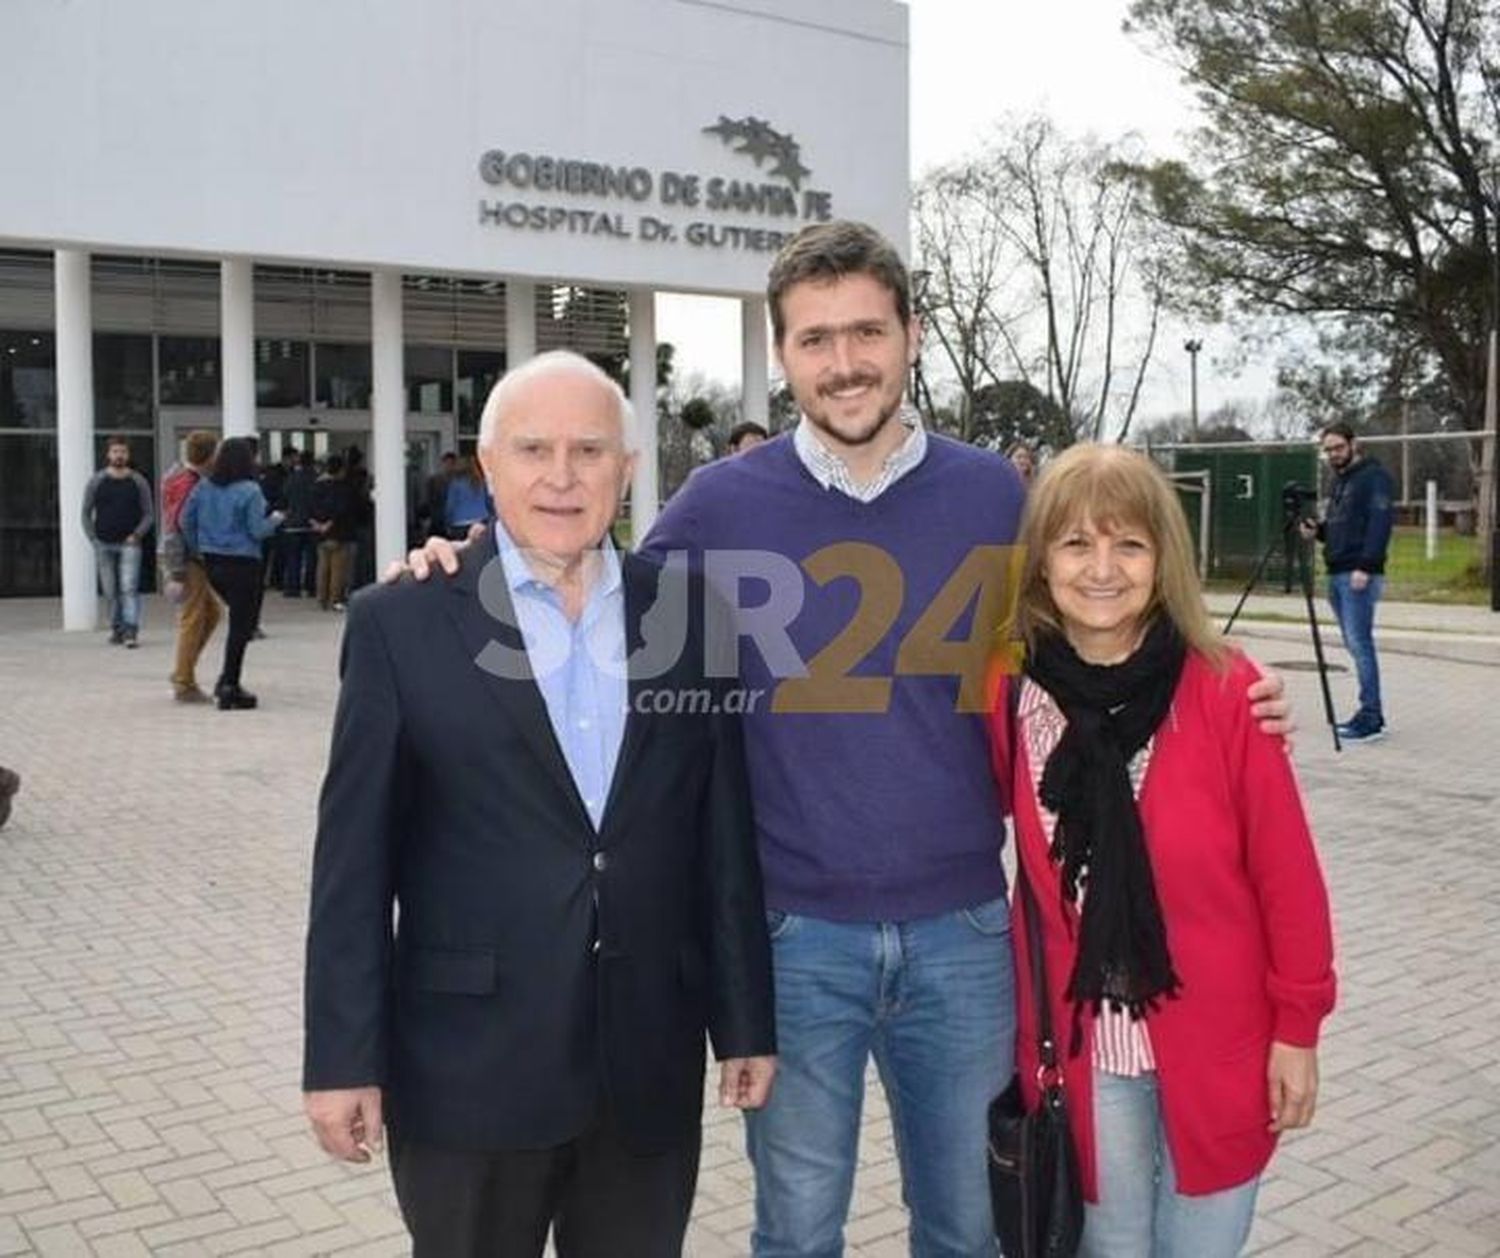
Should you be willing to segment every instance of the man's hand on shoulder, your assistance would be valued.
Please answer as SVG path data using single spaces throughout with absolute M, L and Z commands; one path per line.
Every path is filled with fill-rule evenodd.
M 772 1056 L 727 1059 L 722 1062 L 719 1095 L 721 1108 L 760 1109 L 765 1105 L 769 1097 L 776 1069 L 776 1058 Z
M 419 581 L 426 581 L 436 568 L 448 576 L 457 574 L 462 553 L 482 535 L 486 525 L 477 523 L 470 528 L 468 539 L 461 543 L 434 536 L 428 539 L 422 547 L 410 551 L 405 562 L 394 560 L 386 567 L 380 578 L 382 583 L 392 583 L 409 574 Z
M 340 1160 L 366 1164 L 383 1146 L 382 1093 L 377 1086 L 304 1092 L 304 1108 L 318 1142 L 325 1152 Z
M 1261 674 L 1247 689 L 1247 699 L 1251 706 L 1251 712 L 1263 733 L 1288 737 L 1295 731 L 1296 725 L 1290 702 L 1284 694 L 1284 681 L 1276 671 L 1263 670 Z

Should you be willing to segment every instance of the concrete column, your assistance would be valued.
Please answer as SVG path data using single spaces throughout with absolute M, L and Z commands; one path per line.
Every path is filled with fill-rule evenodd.
M 82 525 L 82 504 L 87 483 L 94 470 L 94 392 L 92 362 L 91 259 L 87 251 L 57 250 L 54 264 L 58 474 L 63 629 L 68 630 L 94 630 L 98 611 L 96 557 Z
M 406 551 L 405 411 L 404 340 L 401 273 L 395 270 L 379 270 L 372 274 L 372 447 L 371 468 L 375 493 L 375 545 L 377 570 L 382 569 L 393 559 L 404 558 Z
M 224 436 L 253 436 L 256 432 L 255 353 L 253 308 L 254 298 L 253 264 L 249 259 L 235 258 L 221 260 L 221 328 L 222 430 Z
M 658 443 L 656 405 L 656 346 L 653 290 L 632 288 L 629 293 L 629 330 L 630 398 L 636 417 L 637 459 L 631 493 L 632 544 L 638 546 L 649 530 L 658 512 Z
M 537 354 L 536 323 L 536 286 L 533 282 L 518 280 L 506 280 L 506 368 L 514 368 Z
M 765 298 L 744 298 L 741 303 L 742 335 L 742 419 L 769 427 L 769 382 L 767 308 Z

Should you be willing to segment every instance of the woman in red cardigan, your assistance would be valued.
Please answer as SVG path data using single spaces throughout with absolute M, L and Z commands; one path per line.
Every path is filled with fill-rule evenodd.
M 996 766 L 1013 802 L 1017 852 L 1036 896 L 1052 1015 L 1087 1202 L 1082 1254 L 1211 1258 L 1239 1254 L 1250 1229 L 1258 1180 L 1282 1131 L 1310 1123 L 1317 1093 L 1316 1038 L 1335 993 L 1328 898 L 1284 741 L 1259 731 L 1242 697 L 1255 666 L 1215 635 L 1202 602 L 1185 520 L 1169 482 L 1147 457 L 1115 446 L 1079 445 L 1052 461 L 1032 489 L 1020 538 L 1025 550 L 1018 619 L 1028 653 L 1017 696 L 1002 695 L 993 722 Z M 1018 897 L 1014 908 L 1019 1017 L 1018 1067 L 1029 1105 L 1036 1102 L 1037 1044 L 1026 930 Z

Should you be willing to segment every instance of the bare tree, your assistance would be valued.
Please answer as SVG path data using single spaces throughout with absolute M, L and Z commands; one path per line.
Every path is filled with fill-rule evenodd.
M 918 260 L 927 283 L 923 295 L 929 333 L 938 344 L 959 392 L 961 436 L 972 436 L 974 400 L 982 387 L 1018 380 L 1069 415 L 1075 437 L 1124 439 L 1130 428 L 1154 351 L 1163 299 L 1162 274 L 1138 187 L 1127 169 L 1128 147 L 1069 141 L 1044 117 L 1001 127 L 990 145 L 975 157 L 933 172 L 919 186 L 916 202 Z
M 924 334 L 939 346 L 957 389 L 954 435 L 969 443 L 975 439 L 975 402 L 983 386 L 996 380 L 993 365 L 1000 355 L 1002 283 L 1010 266 L 1008 239 L 1001 229 L 997 185 L 991 171 L 973 162 L 936 170 L 915 189 L 913 218 L 917 236 L 918 300 L 926 316 Z

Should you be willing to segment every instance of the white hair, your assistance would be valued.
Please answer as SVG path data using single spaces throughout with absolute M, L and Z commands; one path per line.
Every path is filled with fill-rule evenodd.
M 636 449 L 636 416 L 630 402 L 617 382 L 593 362 L 574 351 L 561 349 L 544 352 L 507 371 L 493 387 L 483 408 L 479 425 L 478 447 L 484 450 L 494 441 L 501 415 L 510 404 L 517 390 L 533 379 L 553 375 L 571 375 L 593 380 L 605 388 L 616 403 L 624 449 L 629 453 Z

